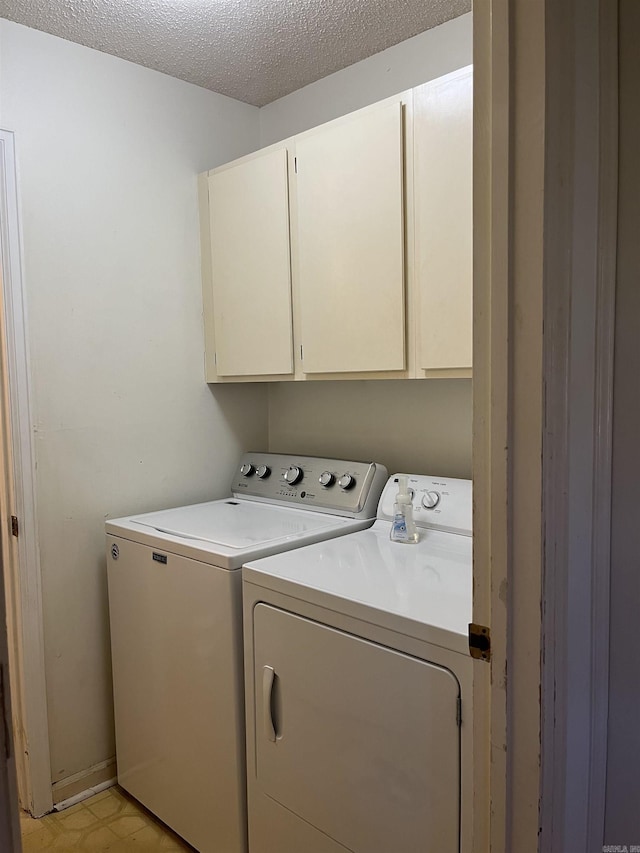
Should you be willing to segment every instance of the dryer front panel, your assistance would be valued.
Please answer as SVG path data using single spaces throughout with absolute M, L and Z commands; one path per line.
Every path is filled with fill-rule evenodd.
M 256 766 L 251 768 L 263 793 L 349 850 L 359 853 L 428 853 L 459 853 L 460 771 L 459 683 L 449 670 L 265 604 L 258 604 L 253 610 Z

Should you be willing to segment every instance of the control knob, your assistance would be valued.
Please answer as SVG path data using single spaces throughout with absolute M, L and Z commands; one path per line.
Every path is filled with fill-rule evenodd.
M 439 504 L 441 496 L 437 491 L 429 491 L 424 494 L 422 501 L 422 506 L 426 509 L 433 509 Z
M 321 486 L 325 487 L 329 487 L 333 485 L 335 481 L 335 475 L 328 471 L 324 471 L 319 478 L 319 482 Z
M 354 487 L 356 482 L 354 477 L 349 474 L 343 474 L 338 481 L 340 488 L 346 491 Z
M 254 466 L 249 463 L 244 463 L 240 469 L 240 473 L 245 477 L 251 476 L 254 472 Z
M 298 466 L 290 466 L 284 475 L 284 479 L 288 485 L 294 485 L 301 481 L 303 477 L 303 473 L 302 469 Z
M 271 473 L 271 469 L 265 465 L 261 465 L 257 468 L 256 473 L 259 479 L 267 479 Z

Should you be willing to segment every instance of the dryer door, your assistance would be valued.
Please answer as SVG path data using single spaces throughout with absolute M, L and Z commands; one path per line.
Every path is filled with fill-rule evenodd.
M 254 608 L 256 764 L 257 785 L 266 795 L 355 853 L 429 853 L 455 853 L 459 852 L 460 734 L 458 719 L 459 684 L 448 670 L 261 603 Z

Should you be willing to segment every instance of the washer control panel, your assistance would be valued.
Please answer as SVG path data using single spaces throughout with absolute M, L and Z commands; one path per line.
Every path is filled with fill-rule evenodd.
M 435 529 L 472 536 L 472 481 L 463 479 L 435 477 L 426 475 L 406 475 L 412 500 L 414 519 L 417 526 Z M 384 489 L 378 512 L 378 519 L 393 521 L 394 504 L 398 489 L 398 477 L 401 475 L 397 474 L 390 478 Z
M 380 496 L 388 477 L 387 469 L 378 463 L 340 460 L 321 457 L 295 456 L 267 453 L 249 452 L 244 454 L 237 468 L 231 488 L 235 496 L 267 501 L 292 504 L 303 508 L 352 517 L 375 518 Z

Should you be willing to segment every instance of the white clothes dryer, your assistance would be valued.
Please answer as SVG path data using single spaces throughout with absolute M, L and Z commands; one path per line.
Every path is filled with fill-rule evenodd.
M 376 523 L 367 530 L 246 564 L 243 571 L 250 853 L 427 853 L 458 853 L 472 849 L 472 662 L 468 648 L 468 628 L 472 612 L 472 493 L 470 480 L 409 475 L 414 514 L 420 536 L 417 545 L 390 541 L 398 474 L 390 479 L 381 498 Z
M 246 453 L 231 486 L 231 498 L 108 521 L 106 530 L 118 783 L 201 853 L 246 853 L 245 739 L 242 652 L 241 566 L 245 562 L 359 530 L 373 523 L 379 497 L 387 477 L 386 469 L 378 464 L 263 453 Z

